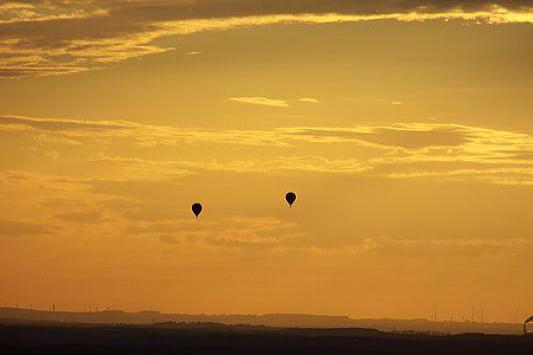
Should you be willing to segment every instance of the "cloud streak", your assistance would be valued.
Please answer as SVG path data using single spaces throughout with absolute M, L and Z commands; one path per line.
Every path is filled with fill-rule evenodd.
M 224 247 L 253 248 L 272 248 L 283 243 L 288 240 L 303 238 L 306 234 L 299 231 L 297 224 L 288 222 L 272 217 L 228 217 L 204 223 L 199 226 L 195 220 L 165 221 L 132 223 L 127 230 L 128 232 L 146 236 L 158 237 L 162 243 L 186 243 L 207 244 Z
M 305 97 L 298 99 L 298 101 L 306 103 L 317 103 L 321 102 L 317 99 L 310 97 Z
M 256 105 L 264 106 L 279 107 L 288 107 L 289 105 L 286 101 L 277 99 L 274 99 L 266 97 L 230 97 L 229 100 L 231 101 L 249 104 Z
M 481 257 L 485 256 L 494 257 L 506 257 L 521 254 L 528 252 L 533 244 L 532 240 L 524 239 L 469 239 L 465 240 L 453 239 L 402 239 L 381 237 L 383 238 L 366 238 L 358 245 L 346 247 L 346 250 L 359 254 L 382 256 L 418 257 L 422 256 L 430 258 L 435 257 L 445 257 L 449 258 L 460 257 Z
M 330 160 L 320 156 L 308 156 L 282 156 L 269 159 L 238 160 L 224 161 L 211 160 L 207 161 L 156 161 L 144 160 L 136 158 L 128 158 L 104 156 L 100 156 L 89 160 L 88 162 L 94 164 L 102 164 L 119 165 L 127 171 L 134 173 L 138 176 L 155 177 L 163 175 L 172 176 L 182 175 L 183 176 L 193 174 L 198 171 L 211 171 L 245 173 L 307 172 L 320 173 L 357 174 L 368 169 L 357 159 Z
M 0 77 L 11 77 L 56 75 L 80 72 L 100 68 L 110 63 L 117 63 L 129 59 L 173 50 L 153 44 L 154 39 L 170 35 L 185 35 L 202 31 L 225 30 L 246 26 L 254 26 L 281 23 L 303 23 L 312 24 L 384 20 L 419 21 L 456 19 L 494 23 L 533 23 L 532 2 L 528 1 L 497 0 L 455 1 L 389 0 L 363 1 L 271 0 L 238 0 L 224 1 L 206 0 L 194 1 L 166 0 L 158 1 L 138 0 L 134 1 L 108 0 L 95 2 L 77 1 L 37 1 L 11 2 L 0 5 Z
M 69 146 L 77 147 L 77 160 L 88 164 L 86 168 L 96 167 L 103 164 L 120 172 L 152 178 L 164 176 L 187 176 L 200 171 L 222 171 L 242 173 L 264 173 L 301 172 L 370 175 L 396 179 L 418 178 L 453 179 L 472 179 L 508 185 L 533 185 L 533 137 L 526 134 L 466 125 L 437 123 L 401 123 L 378 126 L 363 125 L 348 127 L 283 127 L 267 130 L 210 130 L 151 125 L 125 121 L 86 121 L 70 119 L 44 119 L 13 116 L 2 116 L 0 120 L 0 135 L 19 142 L 20 146 L 25 146 L 29 141 L 35 144 L 35 149 L 41 149 L 43 156 L 50 157 L 50 152 L 59 152 L 53 155 L 59 164 L 64 155 L 60 153 Z M 194 159 L 153 160 L 142 157 L 147 150 L 168 147 L 188 148 L 195 146 L 207 147 L 211 153 L 209 158 L 198 156 Z M 231 145 L 244 147 L 246 151 L 268 148 L 268 154 L 259 159 L 251 159 L 248 155 L 225 157 L 220 150 L 210 148 L 217 145 Z M 334 144 L 357 152 L 340 156 L 332 152 L 326 153 L 321 146 Z M 128 147 L 131 156 L 116 155 L 117 146 Z
M 26 236 L 46 234 L 52 233 L 54 230 L 54 228 L 48 224 L 39 223 L 23 221 L 5 220 L 0 220 L 0 235 L 3 236 L 13 237 L 22 236 Z

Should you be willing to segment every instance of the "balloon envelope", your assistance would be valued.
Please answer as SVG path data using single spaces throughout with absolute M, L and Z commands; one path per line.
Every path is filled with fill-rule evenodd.
M 202 210 L 202 205 L 199 203 L 194 203 L 192 206 L 192 211 L 197 219 Z
M 285 196 L 285 198 L 289 205 L 292 206 L 296 199 L 296 194 L 292 192 L 288 192 Z

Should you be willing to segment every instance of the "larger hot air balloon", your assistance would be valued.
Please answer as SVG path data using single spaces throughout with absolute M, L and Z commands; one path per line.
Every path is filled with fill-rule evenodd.
M 202 210 L 202 205 L 199 203 L 193 203 L 192 207 L 192 211 L 197 219 Z
M 292 207 L 292 204 L 295 202 L 296 198 L 296 194 L 293 192 L 288 192 L 287 194 L 286 192 L 285 198 L 290 207 Z

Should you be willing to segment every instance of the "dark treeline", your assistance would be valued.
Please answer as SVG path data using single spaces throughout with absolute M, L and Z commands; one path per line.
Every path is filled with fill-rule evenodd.
M 440 336 L 424 334 L 410 334 L 386 333 L 368 329 L 285 329 L 254 326 L 233 326 L 213 324 L 190 324 L 168 323 L 149 326 L 143 325 L 84 325 L 57 323 L 53 324 L 0 324 L 0 347 L 4 354 L 120 354 L 231 354 L 353 354 L 469 354 L 533 354 L 533 336 L 518 336 L 471 334 Z

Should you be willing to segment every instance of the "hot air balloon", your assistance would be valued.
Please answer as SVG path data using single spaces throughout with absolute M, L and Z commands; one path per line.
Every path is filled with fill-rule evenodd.
M 295 202 L 296 198 L 296 194 L 292 192 L 288 192 L 285 196 L 285 198 L 288 203 L 291 208 L 293 206 L 291 205 Z
M 192 211 L 194 214 L 197 219 L 202 210 L 202 205 L 199 203 L 194 203 L 192 206 Z

